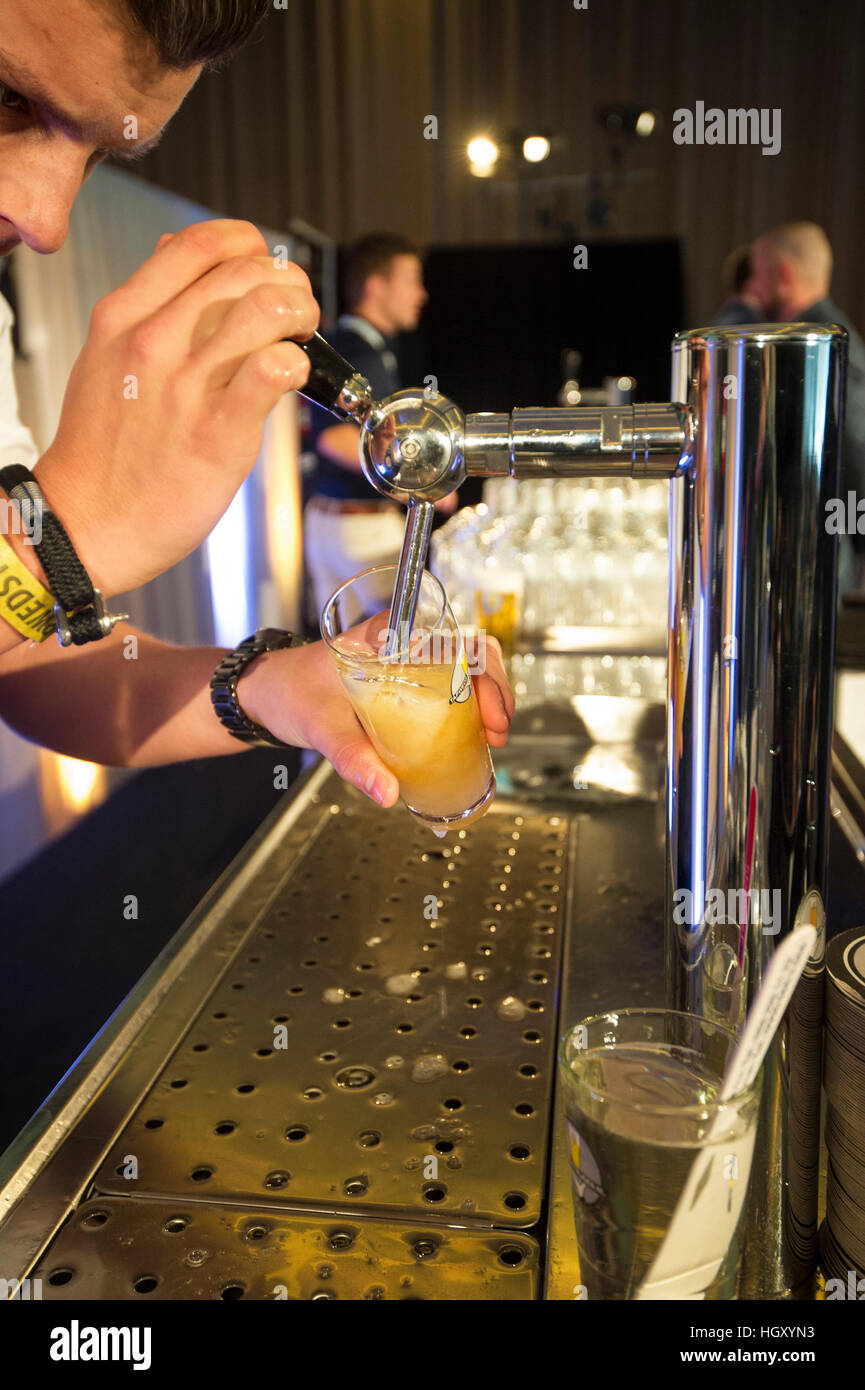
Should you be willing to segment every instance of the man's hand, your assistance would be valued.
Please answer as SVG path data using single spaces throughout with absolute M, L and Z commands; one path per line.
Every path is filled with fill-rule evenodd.
M 238 682 L 238 701 L 249 717 L 289 744 L 319 750 L 332 764 L 340 776 L 385 807 L 391 807 L 399 797 L 399 782 L 381 761 L 357 719 L 340 682 L 324 641 L 304 647 L 267 653 L 257 658 Z M 499 642 L 490 636 L 486 638 L 486 673 L 472 679 L 487 740 L 492 747 L 504 746 L 516 703 L 504 670 Z
M 162 237 L 155 252 L 132 277 L 94 307 L 88 338 L 71 374 L 56 438 L 38 466 L 38 477 L 49 504 L 62 520 L 95 584 L 106 594 L 129 590 L 163 571 L 195 549 L 218 520 L 257 459 L 265 417 L 285 392 L 302 386 L 308 378 L 309 360 L 292 339 L 307 340 L 319 324 L 319 311 L 304 270 L 273 259 L 260 232 L 246 222 L 214 220 Z

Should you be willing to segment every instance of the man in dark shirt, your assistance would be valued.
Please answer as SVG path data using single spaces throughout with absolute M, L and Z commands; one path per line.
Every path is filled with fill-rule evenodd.
M 364 479 L 358 455 L 359 428 L 352 423 L 338 423 L 326 412 L 313 406 L 313 437 L 317 457 L 312 496 L 304 514 L 305 551 L 319 612 L 332 592 L 342 583 L 370 566 L 397 561 L 404 531 L 405 511 L 378 495 Z M 350 309 L 325 336 L 339 352 L 369 380 L 377 400 L 390 395 L 400 387 L 394 341 L 397 334 L 415 329 L 428 294 L 424 288 L 419 248 L 405 238 L 385 233 L 372 233 L 351 245 L 344 258 L 345 299 Z M 369 612 L 389 603 L 392 584 L 369 580 L 362 598 Z M 439 510 L 452 511 L 456 499 L 448 498 Z M 364 615 L 359 611 L 352 611 L 352 620 Z
M 845 419 L 842 446 L 840 495 L 845 504 L 849 491 L 859 500 L 865 498 L 865 344 L 854 325 L 829 297 L 832 268 L 832 249 L 822 228 L 811 222 L 794 222 L 769 230 L 751 244 L 751 290 L 759 298 L 767 321 L 836 324 L 846 329 L 849 336 L 847 363 Z M 856 534 L 840 536 L 839 569 L 839 596 L 849 591 L 865 589 L 865 535 Z

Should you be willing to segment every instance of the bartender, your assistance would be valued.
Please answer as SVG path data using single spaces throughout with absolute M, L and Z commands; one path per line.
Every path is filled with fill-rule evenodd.
M 111 596 L 145 583 L 202 543 L 255 463 L 267 414 L 286 391 L 304 386 L 310 365 L 296 342 L 310 338 L 320 314 L 303 270 L 275 264 L 261 235 L 250 223 L 215 220 L 162 236 L 153 255 L 126 282 L 95 306 L 88 337 L 70 378 L 56 438 L 41 458 L 16 414 L 9 311 L 0 320 L 0 515 L 12 519 L 15 504 L 43 517 L 41 542 L 4 525 L 0 545 L 0 715 L 24 736 L 68 756 L 132 767 L 238 752 L 260 740 L 318 749 L 346 780 L 384 807 L 395 803 L 399 784 L 378 758 L 346 701 L 323 643 L 296 646 L 292 634 L 255 635 L 234 651 L 175 647 L 113 622 Z M 43 255 L 62 247 L 76 190 L 107 153 L 135 155 L 152 147 L 205 66 L 240 47 L 271 8 L 268 0 L 227 7 L 218 0 L 83 0 L 4 0 L 0 13 L 0 255 L 22 243 Z M 476 685 L 488 741 L 504 744 L 514 704 L 494 642 L 489 643 L 487 672 Z M 209 688 L 216 669 L 229 696 L 217 715 Z M 127 141 L 129 112 L 136 112 L 137 139 Z M 61 609 L 56 629 L 68 646 L 53 641 L 55 600 Z
M 377 494 L 364 477 L 359 458 L 359 427 L 352 423 L 338 423 L 321 408 L 313 407 L 316 463 L 312 495 L 304 514 L 305 553 L 319 614 L 336 588 L 369 567 L 397 563 L 401 549 L 405 520 L 404 511 Z M 415 330 L 428 295 L 424 287 L 421 252 L 408 238 L 380 231 L 363 236 L 349 247 L 343 258 L 343 279 L 349 312 L 341 316 L 327 340 L 370 382 L 374 399 L 381 400 L 401 389 L 395 350 L 397 335 Z M 369 614 L 389 604 L 392 588 L 391 575 L 364 581 L 363 597 Z M 436 510 L 450 515 L 457 503 L 453 494 L 436 502 Z M 363 615 L 358 605 L 347 617 L 355 621 Z

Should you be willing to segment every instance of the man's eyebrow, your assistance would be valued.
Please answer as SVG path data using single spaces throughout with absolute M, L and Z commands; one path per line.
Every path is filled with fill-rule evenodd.
M 131 162 L 141 159 L 152 152 L 160 143 L 168 126 L 165 126 L 145 141 L 138 143 L 129 142 L 126 148 L 119 146 L 101 148 L 98 153 L 118 161 Z
M 96 144 L 99 155 L 109 155 L 122 160 L 134 160 L 143 157 L 156 147 L 164 133 L 165 126 L 148 139 L 137 144 L 128 143 L 126 149 L 122 146 L 107 146 L 99 142 L 105 138 L 105 123 L 83 122 L 61 108 L 53 97 L 47 93 L 33 73 L 0 47 L 0 79 L 14 90 L 45 109 L 53 119 L 77 138 Z

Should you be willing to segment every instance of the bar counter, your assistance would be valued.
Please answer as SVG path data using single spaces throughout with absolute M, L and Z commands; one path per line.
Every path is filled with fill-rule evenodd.
M 44 1299 L 574 1299 L 579 1285 L 567 1152 L 556 1088 L 556 1048 L 562 1032 L 581 1017 L 609 1009 L 663 1004 L 664 709 L 638 700 L 586 697 L 519 712 L 508 747 L 495 755 L 499 793 L 487 817 L 440 844 L 401 809 L 382 814 L 320 761 L 295 784 L 3 1157 L 0 1173 L 0 1267 L 40 1281 Z M 843 794 L 832 825 L 832 881 L 845 905 L 863 901 L 865 799 L 862 767 L 840 739 L 835 779 Z

